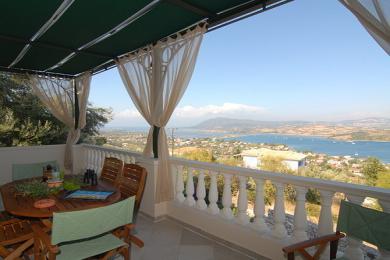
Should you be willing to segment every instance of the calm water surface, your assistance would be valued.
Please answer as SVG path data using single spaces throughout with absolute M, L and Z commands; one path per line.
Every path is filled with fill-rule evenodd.
M 330 155 L 334 155 L 343 156 L 347 155 L 355 157 L 370 157 L 368 156 L 376 157 L 386 163 L 390 163 L 390 142 L 357 141 L 352 142 L 344 141 L 340 141 L 319 137 L 309 137 L 273 134 L 260 134 L 256 135 L 252 135 L 229 138 L 226 140 L 237 140 L 250 143 L 259 143 L 284 144 L 298 151 L 310 151 L 318 153 L 324 153 Z

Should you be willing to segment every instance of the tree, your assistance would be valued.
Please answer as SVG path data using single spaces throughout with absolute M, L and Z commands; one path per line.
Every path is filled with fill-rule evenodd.
M 379 160 L 379 159 L 372 157 L 370 157 L 364 162 L 362 172 L 366 179 L 366 183 L 371 186 L 375 186 L 376 182 L 378 178 L 378 174 L 386 170 L 384 166 Z
M 214 162 L 215 160 L 214 156 L 213 155 L 209 150 L 203 149 L 197 148 L 199 149 L 195 149 L 190 152 L 183 153 L 181 156 L 185 158 L 185 159 L 198 161 L 209 162 Z
M 284 164 L 281 158 L 269 156 L 265 156 L 261 158 L 261 163 L 260 167 L 262 170 L 274 172 L 283 173 L 292 173 L 292 170 L 289 169 L 287 165 Z
M 378 175 L 378 178 L 376 184 L 377 187 L 390 189 L 390 172 L 388 171 L 384 172 L 380 172 Z
M 0 146 L 13 146 L 36 145 L 57 144 L 66 143 L 68 128 L 53 116 L 33 93 L 30 87 L 17 77 L 9 74 L 0 73 Z M 100 128 L 111 119 L 111 109 L 95 108 L 88 103 L 86 119 L 87 123 L 81 134 L 80 141 L 88 140 L 97 135 Z

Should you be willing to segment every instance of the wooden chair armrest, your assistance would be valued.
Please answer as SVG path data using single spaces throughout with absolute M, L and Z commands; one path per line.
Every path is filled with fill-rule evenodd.
M 52 227 L 52 222 L 48 219 L 41 219 L 41 223 L 47 227 L 49 229 L 53 228 Z
M 59 252 L 59 247 L 56 245 L 52 245 L 51 242 L 50 236 L 38 225 L 37 224 L 33 224 L 31 227 L 33 231 L 34 235 L 34 240 L 37 239 L 39 239 L 48 249 L 51 253 L 55 254 Z M 33 241 L 36 242 L 38 241 Z
M 130 242 L 136 245 L 137 247 L 142 248 L 144 247 L 144 243 L 143 240 L 142 240 L 136 236 L 132 235 L 130 235 Z
M 346 236 L 338 231 L 336 233 L 328 235 L 326 235 L 312 239 L 297 243 L 287 246 L 282 249 L 286 254 L 310 247 L 315 246 L 313 245 L 318 245 L 334 241 L 338 241 L 341 237 L 342 238 Z
M 124 239 L 125 242 L 129 244 L 132 243 L 136 245 L 140 248 L 144 247 L 144 242 L 139 238 L 131 234 L 132 229 L 135 228 L 135 224 L 127 224 L 123 226 L 125 228 L 120 228 L 115 230 L 113 233 L 116 236 L 122 239 Z
M 23 254 L 23 252 L 26 250 L 31 246 L 32 246 L 34 242 L 33 238 L 31 238 L 19 246 L 17 248 L 4 258 L 4 260 L 8 260 L 21 259 L 23 259 L 19 257 Z
M 127 224 L 123 226 L 126 228 L 130 231 L 134 228 L 135 228 L 135 224 Z

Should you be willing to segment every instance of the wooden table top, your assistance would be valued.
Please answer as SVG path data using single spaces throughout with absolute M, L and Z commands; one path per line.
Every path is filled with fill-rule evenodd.
M 43 209 L 35 208 L 33 203 L 38 200 L 33 198 L 16 195 L 15 184 L 22 181 L 17 181 L 5 184 L 0 189 L 5 210 L 13 215 L 26 217 L 41 218 L 48 218 L 53 216 L 53 212 L 59 212 L 74 211 L 95 208 L 112 204 L 120 200 L 121 199 L 121 195 L 118 189 L 113 185 L 107 182 L 99 180 L 97 186 L 82 187 L 83 190 L 101 191 L 105 190 L 116 191 L 104 201 L 99 201 L 76 199 L 63 199 L 64 192 L 60 192 L 59 194 L 48 197 L 56 201 L 56 205 L 52 207 Z

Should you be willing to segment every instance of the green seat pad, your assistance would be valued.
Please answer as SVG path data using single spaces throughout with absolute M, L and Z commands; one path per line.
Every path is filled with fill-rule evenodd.
M 350 260 L 350 259 L 344 256 L 343 256 L 336 258 L 336 260 Z
M 341 201 L 338 221 L 337 230 L 346 233 L 347 236 L 371 243 L 383 249 L 390 250 L 390 214 L 368 208 L 362 207 L 362 206 L 345 201 Z
M 57 161 L 47 161 L 45 162 L 34 163 L 24 164 L 16 164 L 12 165 L 12 180 L 14 181 L 22 179 L 37 177 L 38 177 L 42 176 L 43 172 L 43 168 L 49 165 L 58 169 L 58 165 Z
M 60 245 L 60 253 L 56 255 L 56 260 L 79 260 L 83 259 L 103 253 L 122 246 L 127 244 L 115 236 L 111 234 L 107 234 L 102 236 L 86 240 L 79 241 L 66 243 L 67 244 Z

